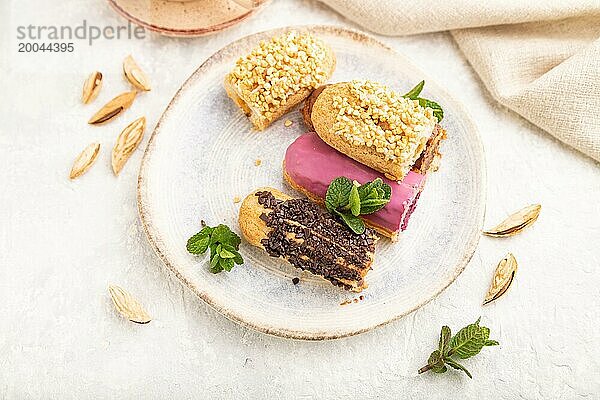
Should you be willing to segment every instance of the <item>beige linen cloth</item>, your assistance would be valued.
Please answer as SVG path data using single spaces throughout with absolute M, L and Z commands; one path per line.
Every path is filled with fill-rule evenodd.
M 494 98 L 498 101 L 571 146 L 600 161 L 600 0 L 494 0 L 484 1 L 446 0 L 439 2 L 427 2 L 399 0 L 320 0 L 335 10 L 369 30 L 386 35 L 400 35 L 449 30 L 463 52 Z

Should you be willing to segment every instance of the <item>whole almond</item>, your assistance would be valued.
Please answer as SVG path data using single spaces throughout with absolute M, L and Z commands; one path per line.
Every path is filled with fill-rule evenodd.
M 79 155 L 74 162 L 69 176 L 70 179 L 74 179 L 84 174 L 93 164 L 97 158 L 100 148 L 100 143 L 92 143 L 85 148 Z
M 101 124 L 107 122 L 113 118 L 118 115 L 126 109 L 131 106 L 137 94 L 136 90 L 129 92 L 123 93 L 114 98 L 103 106 L 97 113 L 92 116 L 88 122 L 90 124 Z
M 123 64 L 123 71 L 125 76 L 132 85 L 141 90 L 146 91 L 150 91 L 151 89 L 149 80 L 147 76 L 138 65 L 132 57 L 131 54 L 124 59 Z
M 96 71 L 89 75 L 89 76 L 84 83 L 82 91 L 82 102 L 85 104 L 92 102 L 98 95 L 102 86 L 102 82 L 103 77 L 102 73 Z
M 130 124 L 121 132 L 113 149 L 112 154 L 112 167 L 115 175 L 118 175 L 128 159 L 138 146 L 143 137 L 145 128 L 146 121 L 145 117 L 141 117 Z

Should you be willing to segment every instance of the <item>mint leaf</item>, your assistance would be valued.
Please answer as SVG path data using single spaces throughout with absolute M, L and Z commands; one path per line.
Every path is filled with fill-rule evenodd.
M 428 107 L 432 109 L 434 115 L 437 119 L 438 123 L 442 121 L 444 114 L 442 107 L 436 102 L 423 98 L 419 97 L 420 94 L 424 86 L 425 82 L 421 81 L 420 83 L 403 96 L 404 97 L 413 100 L 417 100 L 422 107 Z
M 238 235 L 231 231 L 229 227 L 225 225 L 221 224 L 214 228 L 211 237 L 211 243 L 225 243 L 229 244 L 233 246 L 237 249 L 240 243 L 241 243 L 241 239 Z
M 426 366 L 422 367 L 418 372 L 420 374 L 431 370 L 437 373 L 442 373 L 447 371 L 446 365 L 458 370 L 462 370 L 472 379 L 472 375 L 468 370 L 451 356 L 456 355 L 461 359 L 465 359 L 473 356 L 479 353 L 483 347 L 499 345 L 497 341 L 489 339 L 490 331 L 488 327 L 479 326 L 480 317 L 476 322 L 467 326 L 462 329 L 455 335 L 451 337 L 451 329 L 447 326 L 442 326 L 438 345 L 438 349 L 431 353 Z
M 213 273 L 218 273 L 224 270 L 230 271 L 236 263 L 239 265 L 243 264 L 243 259 L 238 250 L 242 239 L 226 225 L 221 224 L 216 227 L 212 227 L 204 226 L 202 230 L 188 239 L 186 247 L 191 254 L 203 254 L 208 249 L 210 249 L 210 271 Z
M 193 254 L 200 254 L 204 253 L 207 249 L 210 241 L 210 235 L 212 234 L 213 228 L 208 227 L 204 227 L 202 230 L 188 239 L 186 246 L 187 251 Z
M 210 271 L 211 273 L 215 274 L 219 273 L 223 271 L 223 269 L 217 262 L 217 265 L 213 266 L 211 264 Z
M 244 261 L 240 253 L 236 251 L 233 252 L 234 256 L 233 260 L 235 264 L 240 265 L 242 265 Z
M 440 105 L 436 102 L 429 100 L 421 98 L 419 98 L 419 104 L 423 107 L 428 107 L 432 109 L 433 113 L 433 114 L 437 119 L 440 123 L 444 116 L 444 114 L 443 110 Z
M 362 234 L 365 230 L 365 226 L 363 221 L 359 217 L 355 216 L 350 213 L 346 213 L 336 212 L 342 219 L 347 226 L 356 234 Z
M 381 183 L 380 187 L 378 187 L 378 191 L 381 190 L 383 191 L 383 198 L 389 200 L 391 199 L 392 191 L 391 186 L 387 184 L 385 184 L 382 180 Z
M 383 182 L 379 177 L 373 181 L 366 183 L 359 188 L 359 194 L 361 198 L 361 205 L 360 214 L 371 214 L 381 209 L 390 201 L 391 195 L 391 187 Z
M 349 197 L 349 204 L 352 215 L 357 216 L 360 214 L 361 206 L 361 201 L 358 190 L 356 185 L 353 184 Z
M 351 180 L 345 177 L 338 177 L 331 182 L 327 190 L 325 200 L 325 204 L 328 211 L 333 212 L 337 209 L 348 205 L 350 193 L 354 185 Z
M 449 327 L 447 326 L 443 326 L 441 330 L 439 342 L 439 350 L 442 355 L 446 355 L 448 351 L 451 337 L 451 331 Z
M 387 204 L 389 203 L 389 199 L 368 199 L 361 202 L 360 207 L 360 214 L 363 215 L 370 214 L 380 210 Z
M 479 326 L 480 318 L 474 323 L 462 329 L 454 336 L 453 336 L 450 342 L 451 351 L 460 358 L 463 359 L 469 358 L 479 353 L 486 344 L 489 337 L 489 328 Z
M 468 377 L 472 379 L 472 375 L 471 374 L 464 366 L 460 364 L 456 361 L 450 358 L 449 358 L 445 360 L 445 363 L 449 365 L 455 369 L 461 370 L 465 372 L 466 373 Z
M 211 255 L 210 264 L 210 271 L 213 273 L 217 273 L 222 271 L 223 270 L 222 267 L 219 266 L 220 257 L 219 257 L 218 253 L 215 252 L 215 253 Z
M 403 97 L 408 98 L 413 100 L 417 99 L 422 90 L 426 81 L 423 80 L 416 85 L 416 86 L 403 96 Z
M 234 267 L 234 263 L 233 259 L 229 258 L 221 258 L 219 261 L 219 266 L 221 269 L 229 272 Z
M 359 187 L 359 194 L 362 199 L 370 198 L 375 195 L 377 197 L 385 197 L 389 198 L 391 195 L 391 187 L 383 182 L 382 178 L 376 178 L 374 181 L 368 182 L 364 184 Z
M 428 360 L 428 365 L 433 371 L 434 372 L 439 373 L 443 373 L 447 371 L 447 369 L 445 365 L 445 361 L 443 356 L 440 352 L 439 350 L 434 350 L 436 351 L 432 352 Z
M 231 259 L 235 257 L 235 254 L 225 249 L 221 249 L 219 256 L 224 259 Z
M 444 373 L 448 370 L 447 369 L 446 365 L 442 365 L 440 368 L 440 366 L 436 366 L 432 367 L 432 371 L 436 373 Z
M 196 234 L 189 238 L 186 247 L 187 251 L 192 254 L 203 254 L 208 248 L 210 241 L 210 236 L 200 232 Z
M 360 215 L 370 214 L 379 210 L 385 206 L 389 201 L 391 197 L 391 187 L 385 183 L 379 178 L 361 185 L 355 184 L 349 179 L 345 177 L 338 177 L 331 182 L 326 193 L 325 204 L 329 212 L 340 217 L 345 224 L 354 232 L 359 234 L 365 231 L 364 222 L 357 217 Z

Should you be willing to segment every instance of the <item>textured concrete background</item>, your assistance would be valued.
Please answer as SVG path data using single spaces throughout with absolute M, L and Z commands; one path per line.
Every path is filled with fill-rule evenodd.
M 128 86 L 121 77 L 120 61 L 131 52 L 153 79 L 154 89 L 136 100 L 129 115 L 146 114 L 151 128 L 183 80 L 206 58 L 228 42 L 249 33 L 291 24 L 320 23 L 352 26 L 325 7 L 310 1 L 277 0 L 249 22 L 211 37 L 179 40 L 148 33 L 145 40 L 99 41 L 92 46 L 76 40 L 74 54 L 17 54 L 16 25 L 77 25 L 85 18 L 90 25 L 117 25 L 125 23 L 101 0 L 71 0 L 59 2 L 3 0 L 1 18 L 3 37 L 0 61 L 2 81 L 0 144 L 0 398 L 266 398 L 445 398 L 560 399 L 600 398 L 600 360 L 597 355 L 600 268 L 600 170 L 597 163 L 572 150 L 509 111 L 494 103 L 447 33 L 380 39 L 408 56 L 469 108 L 480 130 L 487 151 L 488 197 L 487 226 L 526 204 L 539 201 L 544 207 L 539 221 L 522 235 L 504 240 L 483 238 L 469 266 L 454 284 L 428 305 L 397 322 L 352 338 L 320 343 L 297 342 L 266 336 L 235 325 L 206 306 L 169 275 L 149 247 L 139 224 L 135 202 L 136 175 L 142 151 L 136 152 L 117 179 L 109 170 L 109 151 L 122 123 L 90 128 L 85 122 L 94 108 Z M 457 329 L 479 317 L 501 344 L 464 363 L 474 375 L 473 381 L 458 373 L 416 375 L 436 343 L 441 324 Z M 119 283 L 138 297 L 156 319 L 146 327 L 132 324 L 115 315 L 106 290 L 108 283 Z M 510 250 L 521 263 L 514 285 L 504 298 L 485 308 L 480 306 L 496 264 Z M 92 140 L 104 146 L 96 165 L 81 179 L 70 183 L 67 177 L 73 157 Z M 93 106 L 85 107 L 78 102 L 82 79 L 95 68 L 105 72 L 105 88 Z

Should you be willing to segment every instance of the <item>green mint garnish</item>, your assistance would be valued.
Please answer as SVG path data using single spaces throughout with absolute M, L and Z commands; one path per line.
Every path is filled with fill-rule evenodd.
M 447 365 L 453 368 L 465 372 L 470 379 L 472 376 L 470 372 L 454 358 L 450 358 L 455 355 L 461 359 L 467 359 L 477 354 L 486 346 L 494 346 L 499 344 L 497 341 L 489 339 L 490 331 L 488 327 L 479 326 L 480 317 L 476 322 L 465 327 L 452 337 L 450 328 L 447 326 L 443 326 L 440 335 L 438 349 L 432 352 L 428 360 L 427 365 L 421 368 L 418 372 L 420 374 L 430 370 L 437 373 L 443 373 L 447 371 Z
M 241 240 L 239 236 L 230 230 L 228 226 L 221 224 L 215 227 L 204 226 L 202 230 L 188 239 L 186 247 L 189 253 L 197 255 L 205 253 L 210 248 L 210 271 L 213 273 L 218 273 L 224 270 L 231 271 L 235 264 L 241 265 L 244 261 L 241 255 L 238 251 Z
M 364 222 L 358 216 L 373 213 L 381 209 L 390 201 L 391 193 L 391 187 L 378 178 L 373 181 L 361 185 L 345 177 L 338 177 L 331 182 L 328 188 L 325 199 L 325 205 L 329 212 L 340 217 L 343 222 L 356 234 L 362 234 L 365 230 Z
M 360 213 L 361 205 L 361 201 L 357 187 L 357 185 L 353 184 L 352 187 L 349 197 L 349 202 L 350 210 L 353 216 L 358 216 Z
M 408 98 L 414 100 L 418 100 L 419 104 L 423 107 L 428 107 L 432 109 L 434 115 L 437 119 L 439 124 L 443 118 L 444 114 L 443 110 L 440 105 L 436 102 L 424 98 L 418 97 L 424 87 L 425 81 L 423 80 L 407 93 L 402 97 Z
M 339 215 L 342 220 L 354 233 L 358 234 L 362 234 L 365 230 L 365 226 L 363 221 L 359 217 L 347 212 L 342 213 L 337 211 L 336 210 L 336 214 Z
M 331 182 L 329 186 L 326 194 L 325 203 L 327 209 L 331 212 L 331 211 L 348 205 L 350 193 L 352 189 L 353 185 L 352 181 L 345 177 L 338 177 Z
M 420 82 L 413 88 L 410 91 L 403 95 L 403 97 L 408 98 L 413 100 L 417 99 L 419 95 L 424 87 L 425 81 L 423 80 Z

